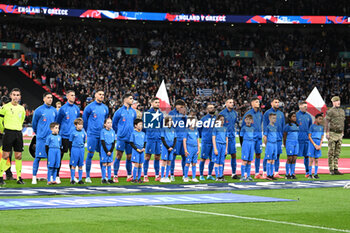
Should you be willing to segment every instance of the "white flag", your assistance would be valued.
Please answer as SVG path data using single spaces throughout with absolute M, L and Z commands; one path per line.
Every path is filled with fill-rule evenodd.
M 157 92 L 156 97 L 159 98 L 160 102 L 160 110 L 164 112 L 169 113 L 171 110 L 171 108 L 168 95 L 167 92 L 164 80 L 163 80 Z
M 324 118 L 325 117 L 327 109 L 327 107 L 317 88 L 315 86 L 314 88 L 306 100 L 307 104 L 307 112 L 312 116 L 313 122 L 314 120 L 316 115 L 320 113 L 323 113 Z

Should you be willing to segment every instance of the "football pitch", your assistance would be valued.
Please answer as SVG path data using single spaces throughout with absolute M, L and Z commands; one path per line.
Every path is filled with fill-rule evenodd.
M 312 188 L 243 190 L 221 191 L 212 191 L 178 192 L 145 192 L 141 193 L 78 195 L 22 196 L 0 196 L 0 203 L 2 199 L 53 198 L 61 198 L 74 197 L 78 198 L 91 197 L 99 198 L 102 202 L 108 196 L 116 197 L 128 195 L 136 198 L 140 195 L 164 195 L 203 194 L 216 194 L 229 193 L 253 196 L 288 199 L 294 201 L 278 202 L 223 203 L 217 204 L 192 204 L 180 205 L 176 204 L 168 205 L 152 205 L 119 207 L 77 208 L 28 209 L 16 210 L 4 210 L 0 211 L 1 232 L 192 232 L 267 232 L 350 232 L 350 189 L 345 189 L 341 187 L 327 188 Z M 34 187 L 47 189 L 46 181 L 39 181 L 37 185 L 32 185 L 30 180 L 25 180 L 26 184 L 19 188 L 15 181 L 7 181 L 5 186 L 0 191 L 9 188 L 16 188 L 20 189 Z M 333 176 L 326 174 L 320 174 L 321 180 L 350 180 L 350 173 L 342 176 Z M 350 158 L 350 147 L 343 147 L 341 158 Z M 133 184 L 126 182 L 125 178 L 120 178 L 120 183 L 114 186 L 132 186 Z M 67 179 L 62 179 L 62 184 L 54 187 L 72 187 Z M 151 177 L 149 183 L 140 186 L 162 185 Z M 101 187 L 99 178 L 93 178 L 93 186 Z M 303 175 L 297 175 L 297 182 L 308 181 Z M 25 148 L 24 160 L 31 160 L 30 156 Z M 179 176 L 172 184 L 184 184 Z M 228 183 L 235 183 L 240 182 L 226 177 Z M 323 158 L 327 158 L 327 148 L 323 148 Z M 199 184 L 213 184 L 213 181 L 204 181 Z M 268 183 L 264 180 L 259 180 L 259 184 Z M 238 158 L 240 158 L 240 148 L 238 148 Z M 278 182 L 282 183 L 286 180 L 278 180 Z M 166 183 L 163 187 L 170 187 Z M 96 154 L 94 159 L 99 159 Z
M 252 203 L 182 205 L 156 206 L 122 207 L 92 208 L 57 209 L 19 210 L 1 211 L 1 220 L 2 232 L 255 232 L 350 232 L 350 190 L 341 188 L 319 188 L 314 189 L 293 189 L 236 191 L 233 193 L 290 199 L 297 201 L 287 202 Z M 104 196 L 98 196 L 103 200 Z M 202 192 L 194 192 L 197 194 Z

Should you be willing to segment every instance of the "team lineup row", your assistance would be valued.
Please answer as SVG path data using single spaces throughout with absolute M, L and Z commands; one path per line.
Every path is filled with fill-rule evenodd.
M 48 184 L 60 183 L 59 170 L 63 154 L 70 151 L 71 183 L 82 183 L 82 169 L 84 162 L 84 154 L 85 136 L 87 145 L 86 168 L 86 182 L 90 183 L 91 161 L 95 152 L 100 152 L 100 163 L 103 183 L 111 183 L 118 182 L 118 173 L 122 156 L 125 151 L 126 159 L 127 181 L 141 182 L 142 166 L 144 171 L 144 182 L 148 182 L 148 168 L 151 155 L 155 155 L 154 167 L 157 181 L 168 182 L 175 180 L 174 173 L 176 155 L 182 155 L 183 180 L 187 183 L 189 168 L 192 164 L 192 181 L 198 182 L 195 176 L 198 155 L 201 150 L 199 169 L 200 173 L 200 180 L 205 180 L 204 173 L 205 161 L 209 159 L 207 179 L 214 179 L 211 173 L 215 170 L 216 181 L 224 180 L 223 167 L 226 155 L 231 155 L 232 179 L 240 179 L 236 174 L 236 154 L 235 127 L 238 123 L 237 113 L 233 110 L 233 99 L 226 100 L 226 108 L 216 117 L 215 105 L 210 104 L 206 107 L 208 114 L 201 119 L 202 122 L 213 121 L 220 125 L 207 124 L 199 128 L 195 127 L 184 128 L 178 123 L 192 117 L 186 115 L 186 106 L 183 100 L 176 100 L 174 109 L 168 113 L 166 118 L 159 108 L 160 102 L 158 98 L 153 98 L 148 112 L 161 121 L 165 121 L 166 128 L 148 128 L 143 130 L 143 121 L 137 118 L 136 112 L 132 107 L 133 97 L 130 93 L 123 96 L 123 106 L 116 111 L 112 119 L 108 118 L 109 114 L 107 106 L 103 105 L 104 91 L 95 91 L 95 101 L 86 106 L 81 119 L 79 109 L 74 103 L 75 99 L 75 91 L 67 91 L 67 103 L 57 111 L 52 105 L 52 95 L 46 92 L 43 98 L 44 104 L 37 108 L 34 113 L 32 125 L 36 135 L 35 158 L 33 165 L 33 176 L 32 183 L 36 184 L 40 159 L 48 158 Z M 279 109 L 279 99 L 273 99 L 271 103 L 272 108 L 263 113 L 259 110 L 260 103 L 258 98 L 253 98 L 251 102 L 252 108 L 244 115 L 240 132 L 242 140 L 242 155 L 241 180 L 253 180 L 250 176 L 251 164 L 255 153 L 255 179 L 265 178 L 271 180 L 278 178 L 282 178 L 279 174 L 279 157 L 282 152 L 282 141 L 286 149 L 288 159 L 286 165 L 286 178 L 295 178 L 295 164 L 297 156 L 303 156 L 306 175 L 310 178 L 318 178 L 317 171 L 318 166 L 317 160 L 321 155 L 321 148 L 323 137 L 323 114 L 318 114 L 313 125 L 311 116 L 306 111 L 308 105 L 304 102 L 299 103 L 300 111 L 296 113 L 289 113 L 287 125 L 283 114 Z M 18 130 L 7 126 L 11 120 L 6 120 L 7 115 L 13 120 L 21 121 L 23 115 L 14 113 L 16 102 L 14 94 L 18 94 L 17 106 L 20 99 L 20 90 L 10 93 L 11 102 L 3 107 L 0 116 L 1 124 L 5 130 L 3 145 L 3 158 L 0 163 L 1 175 L 6 169 L 7 152 L 13 148 L 15 152 L 17 176 L 17 183 L 23 183 L 20 177 L 21 163 L 21 151 L 23 151 L 23 139 L 19 140 Z M 263 177 L 259 172 L 263 138 L 266 148 L 263 164 Z M 79 167 L 79 179 L 75 178 L 75 167 Z M 116 157 L 113 163 L 113 153 L 116 147 Z M 312 167 L 313 163 L 315 166 L 314 177 L 312 173 Z M 114 169 L 114 177 L 112 178 L 112 162 Z M 160 161 L 162 161 L 160 177 Z M 309 163 L 309 157 L 313 158 Z

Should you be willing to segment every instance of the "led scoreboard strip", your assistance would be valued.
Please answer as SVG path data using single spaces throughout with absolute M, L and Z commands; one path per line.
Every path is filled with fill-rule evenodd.
M 89 18 L 101 19 L 124 20 L 156 21 L 185 22 L 204 22 L 227 23 L 241 23 L 264 24 L 272 23 L 273 24 L 350 24 L 350 16 L 292 16 L 270 15 L 219 15 L 197 14 L 175 14 L 165 13 L 143 12 L 120 11 L 98 10 L 68 9 L 31 6 L 23 6 L 0 4 L 0 13 L 13 14 L 41 15 L 50 16 L 70 17 Z

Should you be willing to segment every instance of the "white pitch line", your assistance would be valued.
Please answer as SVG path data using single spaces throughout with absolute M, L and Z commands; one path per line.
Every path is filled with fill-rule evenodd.
M 212 215 L 229 217 L 241 219 L 259 221 L 263 222 L 267 222 L 281 224 L 296 226 L 308 228 L 311 228 L 324 230 L 342 232 L 346 232 L 350 233 L 350 230 L 333 228 L 318 226 L 289 222 L 274 220 L 258 218 L 241 216 L 228 214 L 217 213 L 213 212 L 199 211 L 186 209 L 176 208 L 165 206 L 150 206 L 148 207 L 164 208 L 162 209 L 174 210 L 178 211 L 195 213 Z

